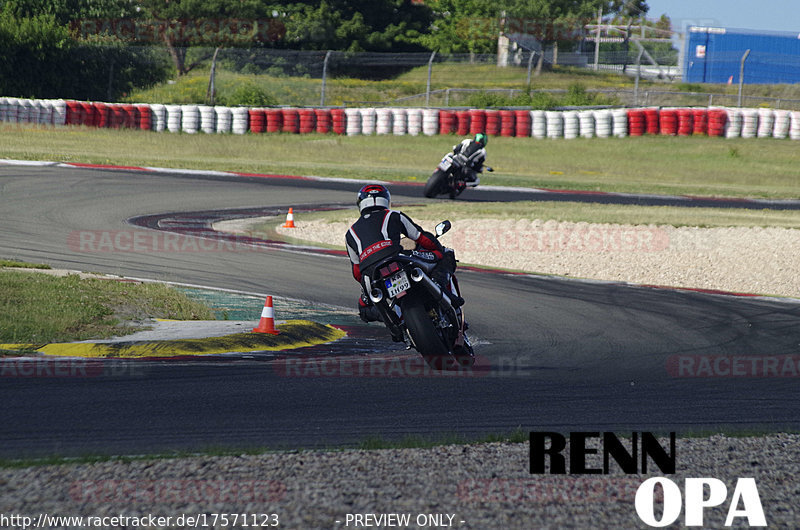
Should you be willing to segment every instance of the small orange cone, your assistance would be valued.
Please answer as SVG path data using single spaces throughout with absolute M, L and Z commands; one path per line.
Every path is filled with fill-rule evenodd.
M 275 329 L 274 322 L 274 313 L 272 296 L 267 296 L 258 327 L 252 329 L 253 333 L 264 333 L 276 335 L 281 333 Z
M 290 208 L 284 225 L 282 225 L 282 228 L 295 228 L 294 221 L 293 212 L 293 208 Z

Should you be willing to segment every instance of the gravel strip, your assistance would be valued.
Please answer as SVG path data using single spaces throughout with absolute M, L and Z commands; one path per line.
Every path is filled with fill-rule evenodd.
M 645 476 L 620 474 L 602 475 L 541 476 L 528 474 L 528 444 L 489 443 L 476 445 L 452 445 L 426 449 L 354 450 L 330 452 L 310 451 L 234 456 L 206 457 L 0 469 L 0 513 L 101 516 L 187 515 L 225 513 L 277 513 L 282 528 L 346 528 L 346 514 L 385 513 L 410 514 L 413 529 L 419 514 L 452 514 L 454 528 L 642 528 L 632 501 Z M 762 437 L 730 438 L 719 435 L 707 438 L 677 439 L 677 474 L 669 476 L 682 490 L 684 477 L 715 477 L 726 483 L 730 495 L 722 507 L 706 510 L 705 527 L 722 527 L 737 477 L 755 477 L 769 527 L 799 527 L 800 515 L 796 499 L 800 489 L 800 435 L 777 434 Z M 601 460 L 589 460 L 595 468 Z
M 454 248 L 460 262 L 493 267 L 582 278 L 690 288 L 697 288 L 796 297 L 800 297 L 800 273 L 795 262 L 800 253 L 800 230 L 781 228 L 710 228 L 580 223 L 534 220 L 466 219 L 453 221 L 453 229 L 441 239 L 445 245 Z M 350 225 L 344 222 L 309 221 L 301 223 L 294 229 L 278 229 L 279 233 L 305 240 L 343 247 L 344 234 Z M 437 221 L 430 219 L 417 219 L 418 223 L 426 227 L 434 226 Z M 243 223 L 232 228 L 245 231 L 248 225 Z

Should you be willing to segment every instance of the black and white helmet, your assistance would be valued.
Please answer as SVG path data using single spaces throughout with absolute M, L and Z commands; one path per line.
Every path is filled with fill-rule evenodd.
M 385 186 L 377 184 L 370 184 L 362 187 L 358 194 L 357 204 L 359 208 L 359 211 L 363 213 L 366 210 L 372 208 L 381 208 L 390 209 L 391 197 L 389 190 Z

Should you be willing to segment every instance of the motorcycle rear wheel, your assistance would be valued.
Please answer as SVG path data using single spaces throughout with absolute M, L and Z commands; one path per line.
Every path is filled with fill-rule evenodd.
M 424 306 L 421 302 L 414 302 L 403 306 L 403 313 L 406 326 L 414 344 L 430 367 L 440 370 L 446 370 L 451 361 L 449 350 L 436 328 Z
M 446 173 L 438 168 L 431 176 L 426 183 L 424 190 L 425 197 L 430 198 L 435 198 L 439 194 L 443 193 L 443 189 L 446 178 Z

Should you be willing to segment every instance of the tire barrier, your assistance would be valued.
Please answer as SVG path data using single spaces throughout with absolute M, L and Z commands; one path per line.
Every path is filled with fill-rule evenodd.
M 151 104 L 150 107 L 152 115 L 152 130 L 156 132 L 163 132 L 166 127 L 166 109 L 164 105 L 158 104 Z
M 562 113 L 555 111 L 545 111 L 546 125 L 546 138 L 559 138 L 563 136 L 564 129 Z
M 771 137 L 775 121 L 772 109 L 759 109 L 757 113 L 758 117 L 757 134 L 757 138 L 766 138 Z
M 774 110 L 774 126 L 772 135 L 774 138 L 785 139 L 788 137 L 791 123 L 790 113 L 786 110 Z
M 708 119 L 708 114 L 706 109 L 693 109 L 692 114 L 692 120 L 693 126 L 692 133 L 695 135 L 707 135 Z
M 190 134 L 194 134 L 199 131 L 200 123 L 200 112 L 197 105 L 181 105 L 181 128 L 183 132 Z
M 137 105 L 136 109 L 139 119 L 138 128 L 144 130 L 151 130 L 152 126 L 152 113 L 150 105 Z M 213 113 L 213 107 L 212 109 L 212 115 Z
M 725 135 L 726 126 L 727 124 L 727 112 L 723 109 L 710 109 L 708 112 L 708 125 L 707 132 L 708 136 L 721 137 Z
M 266 133 L 362 135 L 418 135 L 455 134 L 462 138 L 482 132 L 495 136 L 545 138 L 600 138 L 653 135 L 703 136 L 733 138 L 767 138 L 800 140 L 800 112 L 767 108 L 626 108 L 558 111 L 495 109 L 365 108 L 255 108 L 214 106 L 111 103 L 0 97 L 0 123 L 26 123 L 44 126 L 75 125 L 104 128 L 130 128 L 144 130 L 195 133 Z
M 742 121 L 741 138 L 755 138 L 757 133 L 758 125 L 758 109 L 742 109 Z
M 628 131 L 630 136 L 640 136 L 644 135 L 647 129 L 645 111 L 642 109 L 630 109 L 628 112 Z
M 167 130 L 172 133 L 180 132 L 181 128 L 182 118 L 182 110 L 180 105 L 165 105 L 167 125 Z
M 386 108 L 375 109 L 376 117 L 376 134 L 381 135 L 389 135 L 393 133 L 393 120 L 392 109 Z
M 260 130 L 253 130 L 252 115 L 251 116 L 251 132 L 262 132 L 277 133 L 282 131 L 283 125 L 283 113 L 278 109 L 258 109 L 264 112 L 263 126 L 260 119 L 257 125 Z
M 663 109 L 660 113 L 659 118 L 660 134 L 673 136 L 677 135 L 679 119 L 678 116 L 678 111 L 675 109 Z
M 299 125 L 298 132 L 301 134 L 306 134 L 310 133 L 315 132 L 316 124 L 316 114 L 314 109 L 298 109 L 297 113 L 299 117 Z
M 216 125 L 216 133 L 232 133 L 233 115 L 230 107 L 213 107 L 215 115 Z
M 439 126 L 438 120 L 439 116 L 439 111 L 435 109 L 424 109 L 422 112 L 423 119 L 422 120 L 422 133 L 427 136 L 431 136 L 436 134 L 438 132 Z
M 403 108 L 393 108 L 392 111 L 393 135 L 406 135 L 408 128 L 408 117 L 407 110 Z
M 299 133 L 299 114 L 298 109 L 292 108 L 288 108 L 284 109 L 280 109 L 280 113 L 282 118 L 282 132 L 294 134 Z
M 800 140 L 800 112 L 796 111 L 792 111 L 790 114 L 790 121 L 789 138 L 793 140 Z
M 328 109 L 315 109 L 316 129 L 316 133 L 326 134 L 330 132 L 332 128 L 332 111 Z
M 547 125 L 546 124 L 546 113 L 542 110 L 530 111 L 531 123 L 531 137 L 538 139 L 542 139 L 546 138 Z
M 249 130 L 253 133 L 263 133 L 268 130 L 268 126 L 267 126 L 269 115 L 264 109 L 259 109 L 249 109 L 248 113 L 249 123 Z M 273 117 L 273 126 L 275 121 Z M 276 130 L 272 132 L 278 132 Z
M 469 136 L 471 132 L 471 115 L 469 111 L 462 110 L 460 111 L 456 111 L 456 119 L 457 125 L 456 134 L 459 136 Z
M 596 136 L 600 138 L 609 138 L 612 134 L 612 113 L 608 110 L 597 110 L 599 111 L 594 111 L 595 131 Z
M 422 109 L 414 108 L 407 110 L 408 134 L 411 135 L 417 135 L 421 134 L 422 130 L 423 118 Z
M 216 132 L 216 112 L 213 107 L 204 105 L 197 107 L 200 115 L 200 129 L 203 133 L 212 134 Z
M 231 132 L 234 134 L 245 134 L 249 129 L 249 113 L 247 108 L 243 107 L 236 107 L 231 110 L 232 119 Z
M 678 125 L 677 134 L 680 136 L 688 136 L 692 134 L 693 130 L 693 113 L 691 109 L 680 109 L 677 111 L 678 117 Z
M 595 124 L 594 113 L 591 111 L 580 111 L 578 114 L 579 118 L 580 130 L 580 136 L 583 138 L 593 138 L 595 135 Z
M 736 138 L 741 136 L 743 121 L 743 116 L 741 111 L 737 109 L 728 109 L 725 111 L 727 118 L 724 134 L 725 138 Z
M 355 108 L 349 108 L 344 110 L 346 118 L 346 136 L 352 136 L 361 134 L 361 115 L 359 109 Z
M 500 121 L 500 135 L 504 137 L 514 137 L 516 128 L 515 115 L 514 111 L 504 110 L 499 111 Z
M 501 130 L 500 111 L 492 109 L 488 109 L 484 111 L 485 117 L 485 131 L 484 131 L 487 135 L 498 136 Z
M 470 121 L 470 125 L 469 134 L 473 136 L 479 133 L 486 133 L 486 111 L 478 109 L 474 109 L 469 111 Z
M 612 112 L 613 135 L 617 137 L 626 137 L 628 134 L 628 125 L 627 114 L 628 114 L 626 109 L 613 109 Z
M 644 109 L 645 121 L 645 127 L 646 133 L 652 135 L 656 135 L 660 134 L 660 129 L 659 110 L 656 108 L 648 108 Z
M 331 125 L 333 133 L 341 135 L 346 133 L 346 115 L 344 109 L 331 109 Z
M 575 139 L 579 137 L 580 133 L 580 119 L 577 111 L 567 111 L 562 114 L 563 122 L 563 134 L 565 139 Z
M 441 135 L 454 134 L 457 130 L 456 113 L 451 111 L 445 110 L 440 110 L 438 115 L 439 123 L 439 134 Z
M 520 137 L 526 137 L 531 136 L 532 130 L 531 115 L 530 111 L 524 110 L 514 111 L 515 121 L 515 136 Z
M 376 113 L 374 108 L 362 108 L 359 110 L 361 117 L 361 134 L 368 135 L 375 134 L 376 130 Z

